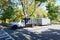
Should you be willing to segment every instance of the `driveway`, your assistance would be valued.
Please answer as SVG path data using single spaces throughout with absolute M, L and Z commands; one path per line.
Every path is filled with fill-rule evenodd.
M 8 32 L 8 34 L 12 36 L 15 40 L 60 40 L 60 25 L 50 25 L 48 26 L 37 26 L 29 28 L 26 28 L 14 30 L 6 30 L 4 31 Z

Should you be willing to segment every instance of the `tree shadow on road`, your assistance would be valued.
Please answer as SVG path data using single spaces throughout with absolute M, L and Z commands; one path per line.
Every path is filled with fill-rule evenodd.
M 24 29 L 20 29 L 18 30 L 5 30 L 16 40 L 60 40 L 60 30 L 52 29 L 48 29 L 47 31 L 43 31 L 43 32 L 37 34 L 34 32 L 29 31 L 29 30 Z M 33 29 L 32 31 L 34 31 Z

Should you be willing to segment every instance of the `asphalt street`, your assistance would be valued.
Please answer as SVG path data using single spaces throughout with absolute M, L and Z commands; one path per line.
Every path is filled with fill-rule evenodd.
M 10 36 L 6 31 L 2 29 L 4 27 L 0 26 L 0 40 L 16 40 Z
M 30 28 L 26 28 L 14 30 L 5 30 L 8 34 L 12 36 L 15 40 L 60 40 L 60 25 L 50 25 L 48 26 L 38 26 Z

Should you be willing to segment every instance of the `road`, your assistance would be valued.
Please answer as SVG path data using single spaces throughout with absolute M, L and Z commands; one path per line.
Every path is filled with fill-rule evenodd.
M 0 27 L 0 40 L 16 40 L 10 36 L 7 32 L 3 30 L 1 26 Z
M 26 28 L 14 30 L 5 30 L 8 34 L 12 36 L 15 40 L 60 40 L 60 25 L 50 25 L 48 26 L 37 26 L 29 28 Z

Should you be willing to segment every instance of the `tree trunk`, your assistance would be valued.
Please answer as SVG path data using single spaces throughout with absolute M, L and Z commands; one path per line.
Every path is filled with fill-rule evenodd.
M 36 8 L 37 8 L 42 4 L 39 2 L 34 0 L 35 4 L 34 2 L 34 11 L 30 16 L 29 14 L 30 18 L 36 10 Z

